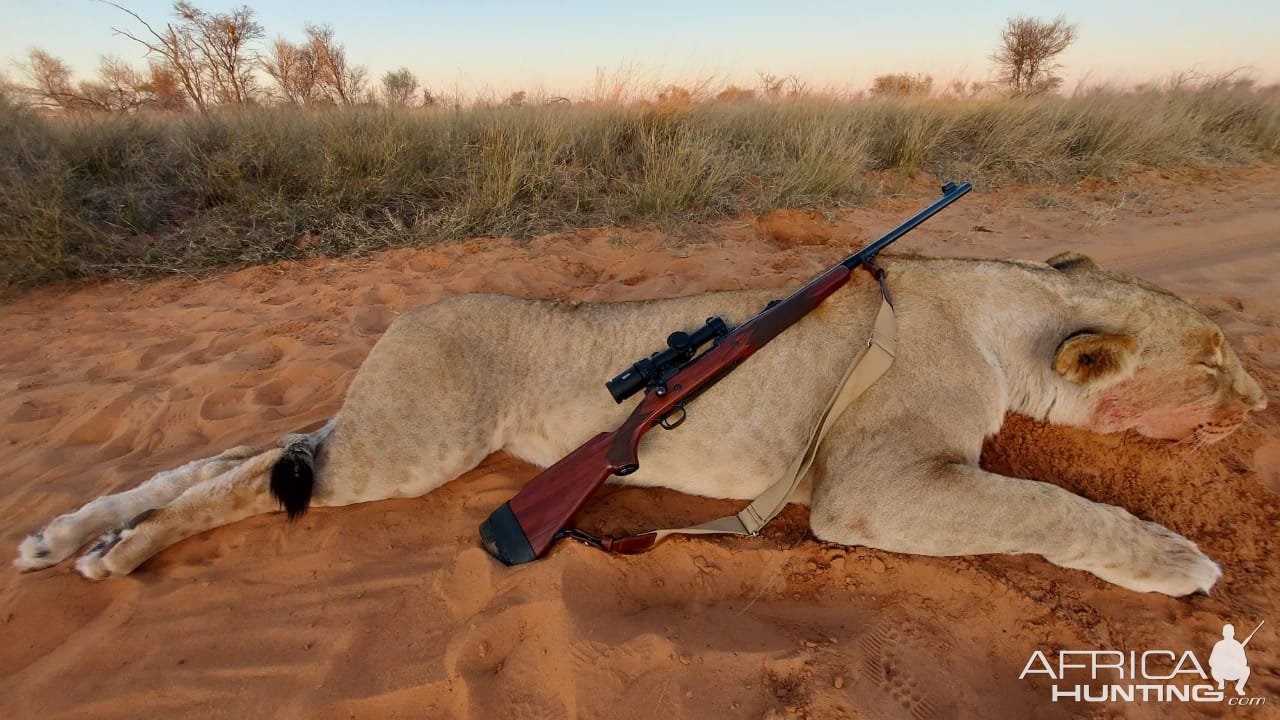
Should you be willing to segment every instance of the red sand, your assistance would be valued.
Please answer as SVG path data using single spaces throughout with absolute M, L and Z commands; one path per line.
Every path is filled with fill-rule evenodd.
M 537 472 L 502 454 L 429 496 L 313 512 L 291 527 L 276 513 L 207 532 L 165 551 L 127 578 L 91 585 L 65 564 L 39 573 L 0 572 L 0 717 L 552 717 L 899 717 L 1220 716 L 1278 717 L 1280 658 L 1276 534 L 1280 480 L 1280 207 L 1280 169 L 1147 177 L 1059 192 L 1032 187 L 971 196 L 898 244 L 900 252 L 1041 259 L 1070 248 L 1188 295 L 1217 320 L 1272 399 L 1271 407 L 1223 444 L 1198 452 L 1129 435 L 1097 436 L 1012 417 L 984 454 L 984 465 L 1002 473 L 1045 479 L 1167 525 L 1195 540 L 1226 572 L 1211 599 L 1139 595 L 1029 556 L 926 558 L 818 543 L 808 536 L 805 509 L 792 507 L 759 538 L 672 539 L 647 555 L 617 558 L 564 542 L 544 561 L 517 569 L 498 567 L 477 544 L 478 522 Z M 33 293 L 6 304 L 0 323 L 0 514 L 7 551 L 55 515 L 191 459 L 240 443 L 261 443 L 331 416 L 366 352 L 399 311 L 454 293 L 484 291 L 586 300 L 651 298 L 742 287 L 786 287 L 805 279 L 918 207 L 934 190 L 922 181 L 904 197 L 833 215 L 791 211 L 684 229 L 683 234 L 607 229 L 543 238 L 523 246 L 503 239 L 250 269 L 209 280 L 104 285 Z M 1017 679 L 1033 650 L 1190 648 L 1205 659 L 1224 622 L 1248 627 L 1271 620 L 1250 645 L 1250 692 L 1269 701 L 1255 708 L 1051 703 L 1045 684 Z M 655 490 L 610 488 L 586 512 L 585 527 L 671 526 L 725 514 L 736 505 Z

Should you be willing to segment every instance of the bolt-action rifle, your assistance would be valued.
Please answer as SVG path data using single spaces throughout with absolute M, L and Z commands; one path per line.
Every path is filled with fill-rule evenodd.
M 656 539 L 652 533 L 619 538 L 598 538 L 565 527 L 610 475 L 626 476 L 639 468 L 638 447 L 641 439 L 655 424 L 671 430 L 685 420 L 685 405 L 786 329 L 793 325 L 848 282 L 855 269 L 867 266 L 883 284 L 883 272 L 871 262 L 881 250 L 972 190 L 970 183 L 943 185 L 942 197 L 876 241 L 843 260 L 783 300 L 775 300 L 755 316 L 733 329 L 718 317 L 709 318 L 703 326 L 691 332 L 674 332 L 668 339 L 666 349 L 640 361 L 605 384 L 615 401 L 621 403 L 643 389 L 644 396 L 624 423 L 612 432 L 601 432 L 535 477 L 524 489 L 490 515 L 479 528 L 483 543 L 489 553 L 507 565 L 526 563 L 543 556 L 558 537 L 572 537 L 615 552 L 637 552 L 649 548 Z M 713 345 L 699 355 L 699 350 L 709 342 Z

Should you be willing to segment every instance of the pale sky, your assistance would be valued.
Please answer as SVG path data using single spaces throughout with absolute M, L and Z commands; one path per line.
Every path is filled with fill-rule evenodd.
M 433 91 L 501 96 L 518 89 L 574 96 L 592 86 L 598 69 L 610 74 L 627 67 L 647 82 L 685 82 L 707 78 L 753 86 L 758 73 L 795 74 L 817 88 L 862 89 L 878 74 L 894 72 L 930 73 L 941 86 L 954 79 L 987 79 L 991 55 L 1006 17 L 1021 14 L 1048 19 L 1062 12 L 1079 27 L 1079 41 L 1061 57 L 1068 89 L 1078 81 L 1130 84 L 1189 70 L 1214 74 L 1246 66 L 1261 83 L 1280 82 L 1280 2 L 1183 0 L 949 1 L 822 2 L 817 0 L 709 2 L 658 0 L 626 3 L 574 0 L 541 3 L 500 1 L 395 3 L 384 0 L 313 0 L 305 2 L 250 2 L 270 38 L 281 36 L 299 41 L 305 21 L 332 24 L 352 63 L 367 66 L 374 80 L 389 70 L 407 65 Z M 0 0 L 0 55 L 5 75 L 17 76 L 12 62 L 36 46 L 58 55 L 87 77 L 104 53 L 142 62 L 139 47 L 111 32 L 112 25 L 137 27 L 128 15 L 93 0 Z M 171 3 L 163 0 L 121 0 L 155 26 L 168 20 Z M 243 3 L 205 0 L 196 5 L 217 12 Z

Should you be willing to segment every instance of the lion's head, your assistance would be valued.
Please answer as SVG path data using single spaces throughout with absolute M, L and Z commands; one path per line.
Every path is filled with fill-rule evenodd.
M 1054 269 L 1088 283 L 1089 305 L 1097 304 L 1098 326 L 1078 329 L 1062 340 L 1055 354 L 1053 368 L 1060 375 L 1087 392 L 1086 427 L 1099 433 L 1131 429 L 1154 438 L 1210 443 L 1223 439 L 1240 426 L 1249 412 L 1267 407 L 1261 386 L 1248 374 L 1218 326 L 1184 299 L 1136 278 L 1102 270 L 1089 257 L 1065 252 L 1047 261 Z

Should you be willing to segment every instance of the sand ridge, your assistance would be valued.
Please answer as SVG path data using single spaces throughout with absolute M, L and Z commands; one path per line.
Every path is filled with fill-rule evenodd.
M 164 551 L 128 578 L 90 585 L 64 564 L 38 574 L 0 573 L 0 713 L 7 717 L 132 717 L 170 712 L 193 717 L 906 717 L 910 718 L 1112 716 L 1115 707 L 1054 705 L 1041 684 L 1016 679 L 1033 649 L 1187 647 L 1206 654 L 1222 623 L 1279 618 L 1275 528 L 1280 515 L 1280 304 L 1275 277 L 1280 267 L 1280 170 L 1190 176 L 1149 174 L 1124 185 L 1096 184 L 1064 192 L 1022 187 L 970 196 L 899 243 L 899 251 L 1036 259 L 1071 248 L 1190 296 L 1219 323 L 1272 399 L 1272 406 L 1224 444 L 1197 452 L 1127 435 L 1101 437 L 1012 417 L 984 451 L 983 464 L 998 472 L 1053 481 L 1096 500 L 1116 503 L 1192 537 L 1227 573 L 1212 596 L 1178 600 L 1129 592 L 1031 557 L 923 558 L 815 542 L 808 534 L 806 511 L 792 506 L 758 538 L 675 539 L 642 556 L 617 558 L 564 542 L 544 561 L 515 570 L 499 567 L 479 548 L 475 526 L 537 471 L 502 454 L 429 496 L 313 512 L 293 526 L 270 514 L 205 533 Z M 239 443 L 259 444 L 331 417 L 359 363 L 398 313 L 448 294 L 483 291 L 578 300 L 627 300 L 745 287 L 791 287 L 913 211 L 936 190 L 926 178 L 899 197 L 839 213 L 783 212 L 680 231 L 599 229 L 518 243 L 500 239 L 247 269 L 219 277 L 43 290 L 10 301 L 0 320 L 0 514 L 7 548 L 60 512 L 174 466 Z M 614 530 L 677 525 L 730 513 L 737 505 L 657 490 L 606 488 L 583 515 L 583 527 Z M 1280 701 L 1280 642 L 1264 629 L 1250 646 L 1254 691 Z M 1134 717 L 1192 716 L 1192 705 L 1127 707 Z M 1248 712 L 1274 717 L 1275 704 Z

